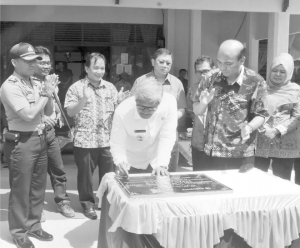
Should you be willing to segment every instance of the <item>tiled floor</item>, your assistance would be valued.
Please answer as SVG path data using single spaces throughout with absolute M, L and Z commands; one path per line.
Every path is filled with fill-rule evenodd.
M 31 238 L 36 248 L 93 248 L 97 247 L 98 241 L 99 218 L 95 220 L 89 220 L 83 215 L 80 203 L 79 205 L 77 188 L 76 184 L 77 170 L 72 154 L 64 154 L 63 157 L 68 180 L 67 185 L 67 191 L 71 199 L 71 207 L 75 210 L 76 214 L 75 218 L 69 219 L 56 212 L 56 206 L 52 197 L 54 197 L 49 178 L 48 177 L 44 210 L 46 217 L 46 222 L 42 224 L 43 229 L 54 236 L 54 240 L 50 242 L 44 242 Z M 8 169 L 1 166 L 1 184 L 0 195 L 1 205 L 0 214 L 0 248 L 13 248 L 17 247 L 12 243 L 12 238 L 8 230 L 7 211 L 9 193 L 8 174 Z M 179 167 L 180 171 L 192 170 L 192 167 L 189 167 L 184 158 L 180 156 Z M 97 172 L 95 172 L 93 180 L 94 184 L 94 191 L 96 192 L 98 185 Z M 100 218 L 100 211 L 97 211 L 98 215 Z

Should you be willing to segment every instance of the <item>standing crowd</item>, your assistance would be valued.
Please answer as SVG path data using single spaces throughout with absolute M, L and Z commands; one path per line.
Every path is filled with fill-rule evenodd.
M 179 120 L 185 116 L 187 97 L 193 101 L 192 159 L 194 171 L 237 169 L 244 172 L 254 167 L 267 171 L 271 164 L 274 175 L 290 180 L 293 167 L 295 171 L 295 180 L 300 186 L 300 86 L 291 81 L 294 70 L 294 62 L 292 56 L 286 53 L 280 54 L 273 60 L 266 80 L 256 72 L 244 66 L 245 60 L 245 48 L 242 43 L 236 40 L 227 40 L 222 43 L 217 54 L 216 68 L 214 61 L 208 56 L 200 56 L 195 62 L 194 66 L 197 82 L 188 83 L 185 77 L 187 70 L 181 69 L 179 79 L 169 73 L 173 62 L 172 53 L 164 48 L 158 49 L 151 59 L 153 70 L 136 79 L 132 87 L 124 73 L 116 86 L 104 80 L 106 60 L 101 53 L 90 53 L 85 60 L 85 77 L 71 85 L 72 72 L 64 72 L 62 63 L 56 73 L 51 75 L 52 64 L 50 51 L 44 46 L 33 47 L 27 43 L 18 43 L 10 49 L 11 62 L 14 67 L 14 72 L 1 86 L 0 97 L 7 116 L 8 130 L 5 134 L 4 154 L 9 168 L 9 179 L 10 189 L 8 219 L 10 232 L 17 247 L 26 248 L 35 248 L 29 237 L 33 237 L 44 241 L 51 241 L 54 237 L 42 229 L 44 199 L 48 172 L 50 177 L 58 212 L 69 218 L 75 217 L 66 188 L 67 178 L 64 168 L 58 139 L 54 128 L 64 126 L 63 107 L 69 117 L 74 118 L 74 159 L 78 169 L 77 180 L 77 188 L 84 215 L 90 219 L 97 219 L 92 179 L 94 171 L 98 167 L 100 182 L 105 173 L 114 171 L 120 175 L 127 176 L 131 173 L 150 173 L 164 176 L 171 172 L 177 171 L 179 155 L 177 125 Z

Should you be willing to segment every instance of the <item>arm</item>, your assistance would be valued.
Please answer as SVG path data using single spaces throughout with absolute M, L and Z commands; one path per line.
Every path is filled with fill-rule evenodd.
M 193 103 L 193 111 L 195 115 L 200 116 L 204 114 L 205 114 L 206 111 L 209 103 L 213 100 L 215 91 L 214 87 L 209 93 L 207 89 L 208 88 L 210 83 L 210 79 L 211 75 L 205 75 L 207 76 L 203 76 L 199 83 L 198 88 L 193 90 L 195 90 L 195 93 L 192 92 L 191 96 Z
M 51 96 L 48 100 L 44 109 L 44 114 L 47 116 L 51 116 L 53 112 L 54 107 L 53 105 L 54 103 L 52 98 Z
M 53 112 L 53 108 L 51 109 L 52 100 L 47 106 L 48 101 L 49 101 L 48 97 L 41 97 L 34 103 L 30 104 L 23 93 L 20 87 L 14 84 L 7 84 L 2 88 L 6 101 L 15 112 L 24 120 L 28 122 L 32 121 L 38 115 L 42 112 L 47 105 L 45 112 L 48 114 Z M 56 77 L 50 76 L 46 82 L 43 91 L 45 93 L 49 96 L 51 96 L 57 84 Z
M 73 87 L 74 85 L 71 86 L 68 90 L 66 95 L 65 106 L 67 113 L 70 117 L 73 117 L 81 111 L 86 104 L 88 99 L 90 98 L 92 93 L 92 89 L 88 87 L 88 82 L 86 82 L 83 88 L 83 96 L 80 100 L 79 97 L 79 93 L 77 92 L 75 87 Z
M 178 79 L 180 83 L 179 91 L 178 93 L 177 108 L 178 106 L 177 113 L 177 119 L 179 120 L 184 116 L 185 112 L 185 108 L 187 108 L 186 98 L 186 94 L 185 93 L 184 88 L 180 80 Z
M 298 102 L 294 104 L 290 114 L 290 118 L 286 120 L 278 125 L 274 127 L 278 132 L 282 136 L 296 129 L 300 124 L 300 102 Z
M 71 117 L 73 117 L 81 111 L 86 104 L 86 103 L 88 99 L 84 97 L 82 98 L 76 103 L 70 104 L 67 108 L 67 114 Z
M 123 174 L 128 174 L 128 171 L 130 167 L 128 164 L 126 152 L 126 144 L 127 132 L 124 124 L 124 120 L 121 119 L 120 113 L 117 108 L 114 115 L 112 127 L 110 141 L 110 150 L 113 158 L 114 164 L 118 166 L 119 168 L 123 168 L 125 170 Z
M 269 117 L 269 115 L 267 107 L 268 106 L 267 101 L 267 86 L 264 80 L 263 82 L 259 82 L 255 91 L 253 94 L 250 113 L 248 114 L 252 114 L 255 116 L 254 117 L 249 123 L 245 122 L 246 123 L 241 124 L 241 134 L 243 141 L 243 143 L 250 138 L 250 134 L 254 131 L 259 128 L 264 124 L 265 120 L 265 118 Z

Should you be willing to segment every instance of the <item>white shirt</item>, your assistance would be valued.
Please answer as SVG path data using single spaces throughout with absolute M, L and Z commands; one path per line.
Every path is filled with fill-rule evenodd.
M 161 102 L 153 115 L 148 119 L 141 118 L 137 111 L 135 97 L 133 96 L 122 102 L 116 109 L 114 115 L 110 143 L 111 151 L 115 165 L 117 165 L 122 162 L 128 163 L 128 165 L 138 169 L 146 169 L 150 163 L 153 168 L 160 166 L 168 166 L 171 155 L 171 152 L 176 139 L 177 117 L 177 105 L 176 98 L 172 95 L 168 93 L 164 93 Z

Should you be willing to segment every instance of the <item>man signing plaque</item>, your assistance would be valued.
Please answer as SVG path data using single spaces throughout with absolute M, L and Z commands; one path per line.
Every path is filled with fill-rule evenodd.
M 169 93 L 163 92 L 163 85 L 153 78 L 146 78 L 137 86 L 135 94 L 121 103 L 117 108 L 114 115 L 110 141 L 111 151 L 115 165 L 117 166 L 117 173 L 120 175 L 128 175 L 130 173 L 150 173 L 158 175 L 168 175 L 168 166 L 170 159 L 173 146 L 176 139 L 177 117 L 177 103 L 175 97 Z

